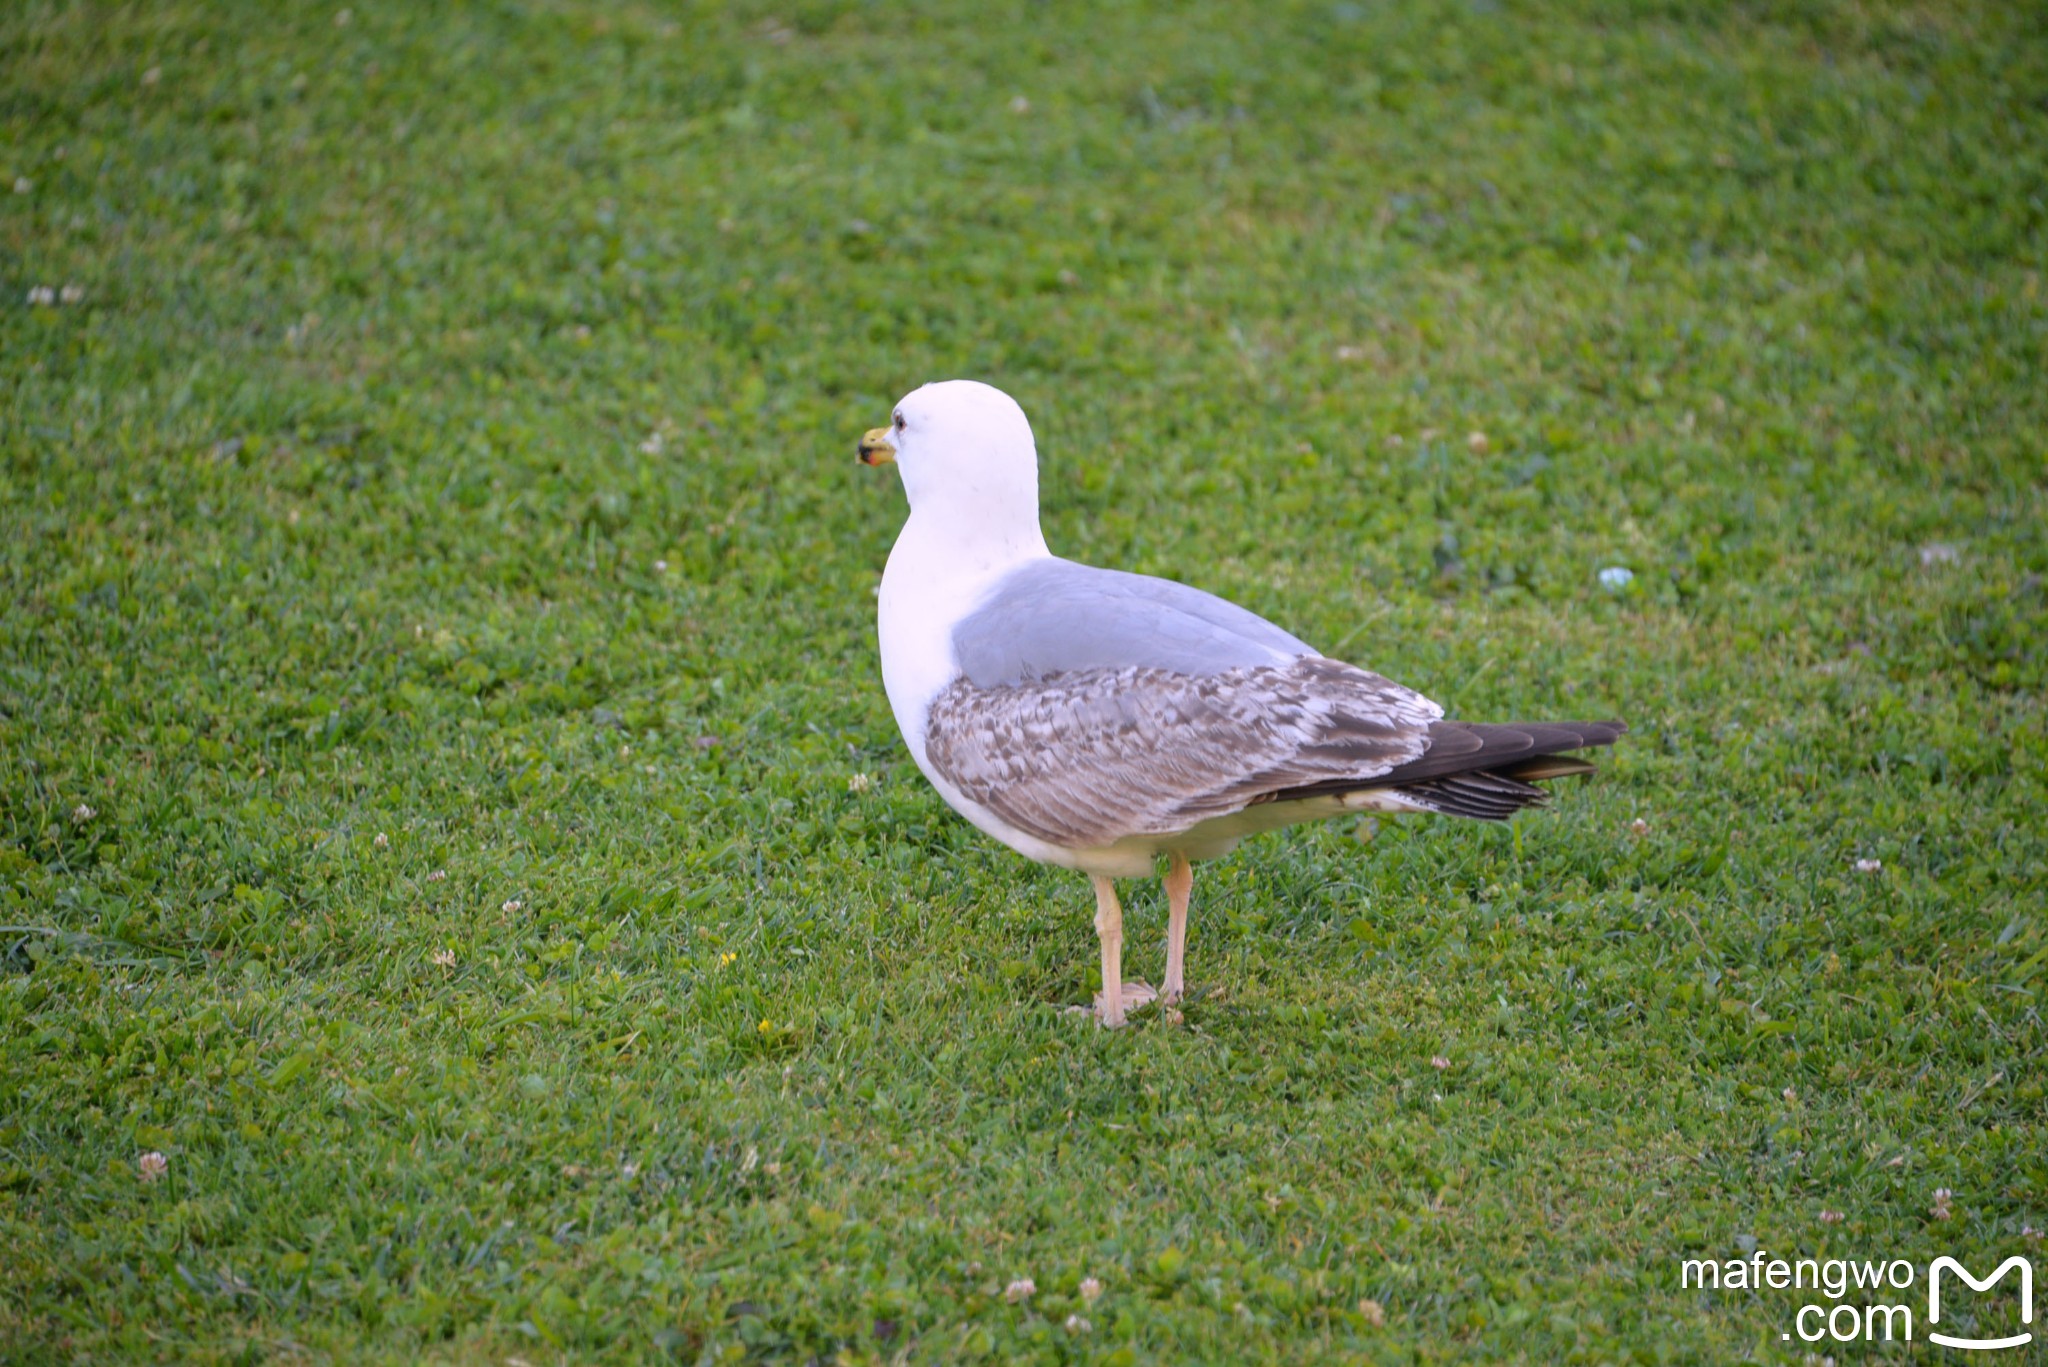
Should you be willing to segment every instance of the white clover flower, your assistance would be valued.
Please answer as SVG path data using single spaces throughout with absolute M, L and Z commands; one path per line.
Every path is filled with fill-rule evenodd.
M 1012 1280 L 1004 1291 L 1005 1298 L 1009 1303 L 1016 1304 L 1023 1302 L 1035 1294 L 1037 1288 L 1034 1281 L 1028 1277 Z
M 1447 1057 L 1440 1055 L 1434 1055 L 1431 1060 L 1431 1066 L 1439 1071 L 1447 1069 L 1450 1065 L 1450 1061 Z
M 435 965 L 445 968 L 453 968 L 457 962 L 457 954 L 451 949 L 444 948 L 433 952 L 430 959 Z
M 31 307 L 49 307 L 54 305 L 56 301 L 55 291 L 50 286 L 34 286 L 27 291 L 26 300 Z
M 501 912 L 508 914 L 515 913 L 523 909 L 523 901 L 516 899 L 511 899 L 501 903 Z
M 1597 578 L 1600 585 L 1612 592 L 1618 592 L 1632 582 L 1634 575 L 1632 570 L 1623 566 L 1609 566 L 1598 571 Z
M 1359 1300 L 1357 1308 L 1360 1315 L 1368 1324 L 1376 1327 L 1385 1325 L 1386 1315 L 1383 1305 L 1374 1299 L 1367 1298 Z
M 1869 858 L 1860 858 L 1855 861 L 1854 867 L 1857 871 L 1865 874 L 1879 872 L 1884 868 L 1881 860 Z
M 155 1182 L 166 1174 L 168 1167 L 168 1159 L 162 1152 L 150 1151 L 140 1155 L 137 1161 L 139 1177 L 145 1182 Z
M 847 786 L 850 793 L 857 794 L 864 794 L 871 790 L 873 781 L 872 776 L 865 772 L 859 772 L 852 775 L 848 780 Z
M 1032 106 L 1028 98 L 1021 93 L 1012 98 L 1009 104 L 1010 111 L 1014 114 L 1022 115 L 1030 112 Z
M 68 305 L 80 303 L 85 297 L 84 287 L 75 283 L 66 283 L 59 292 L 59 298 L 62 303 Z
M 375 835 L 373 842 L 374 847 L 380 849 L 388 848 L 389 844 L 389 839 L 386 833 L 380 832 Z
M 1073 1313 L 1068 1316 L 1064 1323 L 1064 1327 L 1068 1333 L 1078 1335 L 1092 1332 L 1093 1326 L 1091 1321 L 1077 1313 Z
M 1079 1292 L 1085 1303 L 1091 1304 L 1103 1294 L 1104 1285 L 1097 1277 L 1089 1276 L 1082 1280 L 1079 1287 Z
M 13 185 L 14 194 L 23 195 L 30 193 L 33 189 L 33 182 L 25 176 L 15 178 Z
M 1490 450 L 1490 441 L 1486 433 L 1477 429 L 1467 434 L 1467 447 L 1474 455 L 1484 455 Z
M 1820 1221 L 1825 1224 L 1834 1224 L 1839 1223 L 1845 1218 L 1843 1212 L 1826 1209 L 1822 1209 L 1819 1215 Z

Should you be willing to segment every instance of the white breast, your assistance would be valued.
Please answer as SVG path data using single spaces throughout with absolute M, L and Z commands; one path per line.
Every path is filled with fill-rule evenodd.
M 961 674 L 952 636 L 959 622 L 982 604 L 998 581 L 1024 565 L 1050 555 L 1034 521 L 1018 536 L 977 537 L 948 521 L 912 512 L 890 554 L 878 595 L 878 634 L 885 689 L 904 740 L 925 773 L 925 726 L 931 699 Z

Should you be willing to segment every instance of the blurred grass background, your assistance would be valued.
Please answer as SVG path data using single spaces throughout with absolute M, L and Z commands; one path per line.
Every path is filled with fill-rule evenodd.
M 1645 1361 L 1797 1358 L 1792 1296 L 1681 1292 L 1680 1257 L 2038 1255 L 2048 1210 L 2040 996 L 2048 977 L 2043 488 L 2048 410 L 2048 28 L 2038 5 L 1981 3 L 1100 5 L 24 4 L 0 22 L 0 1312 L 0 1360 Z M 1511 831 L 1413 822 L 1272 836 L 1211 867 L 1197 890 L 1186 1023 L 1101 1034 L 1059 1012 L 1094 989 L 1086 886 L 997 849 L 948 813 L 902 756 L 873 662 L 872 591 L 903 508 L 892 477 L 856 467 L 851 444 L 916 383 L 965 374 L 1012 391 L 1037 425 L 1054 549 L 1211 588 L 1474 716 L 1622 715 L 1635 729 L 1600 777 Z M 1156 977 L 1157 894 L 1134 895 L 1129 972 Z

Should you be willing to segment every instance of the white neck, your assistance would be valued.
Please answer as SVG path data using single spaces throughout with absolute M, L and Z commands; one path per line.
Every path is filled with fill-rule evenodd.
M 920 767 L 924 764 L 924 726 L 930 700 L 960 672 L 951 641 L 953 626 L 1011 571 L 1050 554 L 1037 522 L 1035 497 L 997 505 L 1018 510 L 1018 515 L 990 527 L 985 506 L 978 519 L 962 516 L 944 500 L 918 497 L 888 560 L 878 598 L 878 623 L 886 691 L 899 726 Z

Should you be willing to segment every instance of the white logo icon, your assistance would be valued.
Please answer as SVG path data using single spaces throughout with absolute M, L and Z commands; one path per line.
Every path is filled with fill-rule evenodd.
M 2019 1274 L 2020 1318 L 2022 1323 L 2031 1324 L 2033 1319 L 2033 1271 L 2030 1263 L 2024 1256 L 2014 1255 L 1998 1266 L 1990 1276 L 1981 1280 L 1974 1276 L 1952 1257 L 1943 1256 L 1934 1260 L 1928 1273 L 1929 1325 L 1938 1324 L 1940 1317 L 1941 1277 L 1944 1269 L 1951 1270 L 1975 1291 L 1986 1291 L 2017 1267 Z M 2032 1340 L 2030 1330 L 1999 1339 L 1958 1338 L 1929 1329 L 1929 1339 L 1937 1344 L 1960 1349 L 1987 1350 L 2021 1346 Z

